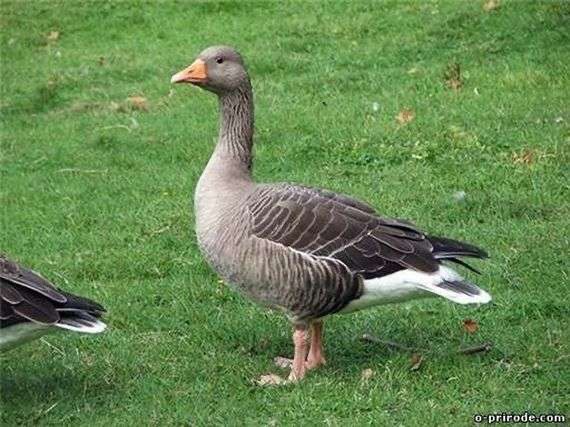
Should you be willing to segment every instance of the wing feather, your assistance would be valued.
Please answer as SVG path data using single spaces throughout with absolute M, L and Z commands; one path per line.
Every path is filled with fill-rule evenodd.
M 2 279 L 1 294 L 1 298 L 5 301 L 10 304 L 17 304 L 23 301 L 23 296 L 8 282 Z
M 56 302 L 65 303 L 66 299 L 64 295 L 57 290 L 52 284 L 36 272 L 22 267 L 16 263 L 7 259 L 4 255 L 0 255 L 0 278 L 16 286 L 25 287 L 40 293 Z
M 262 186 L 251 197 L 248 206 L 252 224 L 251 230 L 256 237 L 269 240 L 302 252 L 316 256 L 334 258 L 340 261 L 355 273 L 360 273 L 367 277 L 375 277 L 407 268 L 427 272 L 432 272 L 438 269 L 439 263 L 431 253 L 433 247 L 425 235 L 412 224 L 405 221 L 380 217 L 373 208 L 366 204 L 342 195 L 323 190 L 285 184 Z
M 14 262 L 7 259 L 4 255 L 0 255 L 0 320 L 0 327 L 7 327 L 13 324 L 29 321 L 46 325 L 52 325 L 60 321 L 62 313 L 76 312 L 81 313 L 88 313 L 97 317 L 105 310 L 102 306 L 86 298 L 77 296 L 61 291 L 37 273 L 25 268 Z

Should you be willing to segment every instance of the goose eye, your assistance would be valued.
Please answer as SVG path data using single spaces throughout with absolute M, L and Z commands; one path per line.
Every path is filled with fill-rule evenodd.
M 222 57 L 218 57 L 216 60 L 217 63 L 220 64 L 224 62 L 224 59 Z

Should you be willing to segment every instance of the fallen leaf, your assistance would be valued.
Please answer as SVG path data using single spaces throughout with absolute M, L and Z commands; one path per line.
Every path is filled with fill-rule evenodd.
M 400 111 L 396 117 L 397 122 L 402 125 L 404 125 L 410 122 L 415 118 L 415 114 L 413 110 L 409 109 L 402 109 L 404 110 Z
M 256 382 L 256 384 L 263 387 L 264 386 L 274 386 L 286 384 L 287 382 L 286 380 L 275 374 L 268 374 L 266 375 L 262 375 Z
M 499 8 L 500 4 L 500 0 L 488 0 L 484 3 L 483 8 L 486 12 L 490 12 Z
M 449 64 L 444 73 L 444 80 L 447 87 L 451 89 L 456 91 L 460 89 L 463 85 L 461 74 L 461 68 L 459 63 L 453 63 Z
M 134 96 L 127 98 L 127 100 L 130 105 L 132 109 L 144 111 L 148 111 L 148 102 L 146 98 L 141 96 Z
M 366 381 L 373 377 L 375 373 L 371 368 L 366 368 L 368 369 L 364 369 L 361 374 L 361 379 Z
M 535 152 L 530 149 L 526 149 L 519 153 L 513 153 L 512 157 L 513 163 L 518 164 L 522 164 L 529 165 L 533 163 L 535 159 Z
M 466 332 L 470 334 L 471 334 L 475 333 L 478 329 L 479 327 L 476 321 L 475 321 L 471 319 L 465 319 L 463 322 L 463 327 Z
M 46 40 L 50 43 L 53 43 L 57 41 L 59 39 L 60 35 L 59 31 L 52 31 L 46 36 Z
M 417 353 L 413 353 L 411 357 L 411 365 L 410 370 L 412 371 L 418 371 L 423 361 L 423 359 L 422 355 Z

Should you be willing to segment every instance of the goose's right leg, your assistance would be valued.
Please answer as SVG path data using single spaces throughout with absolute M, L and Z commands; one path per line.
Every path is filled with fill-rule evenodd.
M 320 366 L 326 364 L 326 360 L 324 356 L 323 339 L 323 321 L 316 321 L 311 324 L 311 341 L 309 353 L 307 359 L 306 365 L 307 369 L 312 369 Z

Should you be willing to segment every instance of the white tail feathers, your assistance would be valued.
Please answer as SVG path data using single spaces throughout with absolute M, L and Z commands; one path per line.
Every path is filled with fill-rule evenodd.
M 64 317 L 57 323 L 54 325 L 60 328 L 82 333 L 94 334 L 103 332 L 106 328 L 106 324 L 97 318 L 89 314 L 82 312 L 75 312 L 72 316 Z
M 445 298 L 456 303 L 463 304 L 484 304 L 491 301 L 491 296 L 485 291 L 467 281 L 464 280 L 460 281 L 445 281 L 438 285 L 419 285 L 420 288 L 429 292 Z
M 451 268 L 442 265 L 437 272 L 430 274 L 408 269 L 399 271 L 385 276 L 364 281 L 364 291 L 360 298 L 350 302 L 341 312 L 350 312 L 372 306 L 398 302 L 437 295 L 459 304 L 483 304 L 491 301 L 491 296 L 486 292 L 475 285 L 467 281 Z
M 491 295 L 477 286 L 463 279 L 457 272 L 450 268 L 442 265 L 436 275 L 438 276 L 436 280 L 428 281 L 424 281 L 417 285 L 422 289 L 460 304 L 483 304 L 491 301 Z

